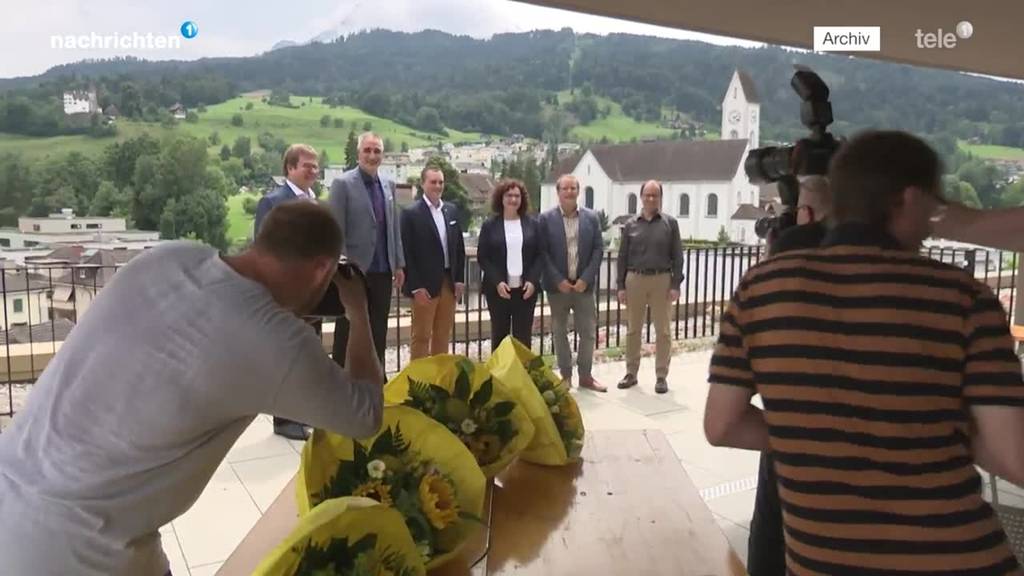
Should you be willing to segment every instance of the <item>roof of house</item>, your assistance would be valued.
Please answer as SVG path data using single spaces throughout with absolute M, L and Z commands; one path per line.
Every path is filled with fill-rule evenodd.
M 46 290 L 50 288 L 51 284 L 47 276 L 36 273 L 29 273 L 22 269 L 11 271 L 5 271 L 3 275 L 3 283 L 0 287 L 0 291 L 7 294 L 40 291 Z
M 562 158 L 551 168 L 543 183 L 554 184 L 560 176 L 571 173 L 577 167 L 585 152 L 578 152 Z
M 742 163 L 748 140 L 739 139 L 735 140 L 713 140 L 699 141 L 669 140 L 629 144 L 597 146 L 590 149 L 606 174 L 615 182 L 639 182 L 653 179 L 666 182 L 705 181 L 731 181 Z M 551 175 L 568 173 L 575 169 L 578 159 L 568 170 L 564 170 L 567 159 L 553 169 Z
M 749 74 L 743 70 L 737 69 L 738 76 L 746 99 L 748 103 L 760 103 L 759 95 L 753 80 Z
M 488 175 L 469 173 L 459 173 L 459 180 L 460 183 L 466 191 L 471 201 L 486 201 L 496 185 L 496 181 Z
M 143 249 L 100 249 L 93 252 L 78 263 L 82 265 L 62 271 L 58 281 L 64 284 L 79 285 L 100 288 L 106 285 L 112 278 L 115 272 L 119 268 L 144 251 Z
M 768 215 L 768 213 L 764 210 L 751 204 L 741 204 L 731 218 L 733 220 L 757 220 Z
M 23 343 L 35 343 L 60 342 L 65 340 L 75 325 L 70 319 L 61 318 L 54 321 L 48 321 L 30 326 L 15 326 L 8 331 L 0 330 L 0 345 Z

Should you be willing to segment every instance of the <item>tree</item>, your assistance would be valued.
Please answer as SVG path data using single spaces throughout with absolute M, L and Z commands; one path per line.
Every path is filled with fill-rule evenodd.
M 231 121 L 232 126 L 239 127 L 244 126 L 244 120 L 242 114 L 237 113 L 232 116 Z
M 231 152 L 234 157 L 243 159 L 248 158 L 251 154 L 251 139 L 247 136 L 241 136 L 236 139 L 231 151 Z
M 198 123 L 199 118 L 197 113 L 193 111 L 186 112 L 186 117 L 185 121 L 189 123 Z
M 421 130 L 438 133 L 444 131 L 444 126 L 440 114 L 436 108 L 423 106 L 419 109 L 416 114 L 414 126 Z
M 459 180 L 459 173 L 445 158 L 438 156 L 433 156 L 426 162 L 426 166 L 442 169 L 445 179 L 445 186 L 441 197 L 445 202 L 449 202 L 456 206 L 458 210 L 457 218 L 463 230 L 467 230 L 472 215 L 470 212 L 468 194 Z
M 333 121 L 334 128 L 339 129 L 343 128 L 345 124 L 345 122 L 343 118 L 334 118 Z
M 257 209 L 258 201 L 256 197 L 248 196 L 243 199 L 243 208 L 244 212 L 248 215 L 255 215 Z
M 320 176 L 323 177 L 325 169 L 329 166 L 330 160 L 326 147 L 319 153 Z
M 324 128 L 326 128 L 330 126 L 332 120 L 330 115 L 323 115 L 320 119 L 320 126 Z
M 944 195 L 948 200 L 962 203 L 975 208 L 981 208 L 982 205 L 977 193 L 970 183 L 961 180 L 955 175 L 948 175 L 943 178 L 944 184 Z
M 527 189 L 529 196 L 531 211 L 535 212 L 539 211 L 540 203 L 541 185 L 542 175 L 536 159 L 533 155 L 529 155 L 525 161 L 523 177 L 523 182 Z
M 88 215 L 103 217 L 110 216 L 114 209 L 115 205 L 119 199 L 119 192 L 112 182 L 104 180 L 99 186 L 88 211 Z
M 717 239 L 717 243 L 720 245 L 726 245 L 730 243 L 731 239 L 723 224 L 720 228 Z
M 409 153 L 409 149 L 408 142 L 404 140 L 401 142 L 400 149 L 401 153 Z
M 135 173 L 137 161 L 141 156 L 155 154 L 160 151 L 160 143 L 147 133 L 143 133 L 141 136 L 107 146 L 104 152 L 102 163 L 102 170 L 103 178 L 111 181 L 117 189 L 123 190 L 135 184 L 133 178 Z
M 373 125 L 371 121 L 365 121 L 363 125 L 363 131 L 366 132 L 372 131 L 373 127 Z
M 609 218 L 604 210 L 600 210 L 596 213 L 599 219 L 601 231 L 606 233 L 610 228 L 611 224 Z
M 245 107 L 245 110 L 248 111 L 253 109 L 255 107 L 254 106 L 253 102 L 248 102 Z
M 345 154 L 346 160 L 346 169 L 349 170 L 355 168 L 358 163 L 358 142 L 354 129 L 351 129 L 346 144 Z
M 34 187 L 34 178 L 29 164 L 23 160 L 21 156 L 12 153 L 0 154 L 0 225 L 13 226 L 17 224 L 18 217 L 23 216 L 30 206 Z
M 231 158 L 229 150 L 229 156 L 226 160 L 222 158 L 220 165 L 220 169 L 232 184 L 232 188 L 228 195 L 233 195 L 243 183 L 245 178 L 246 172 L 243 161 L 237 158 Z
M 224 144 L 221 149 L 219 154 L 221 161 L 226 161 L 232 157 L 232 151 L 230 147 L 226 144 Z
M 220 136 L 218 131 L 215 131 L 209 135 L 208 140 L 211 146 L 218 146 L 221 142 Z

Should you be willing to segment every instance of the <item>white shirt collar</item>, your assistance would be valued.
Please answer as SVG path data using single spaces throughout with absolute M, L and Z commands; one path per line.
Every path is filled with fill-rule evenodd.
M 293 192 L 297 197 L 306 198 L 313 198 L 313 194 L 312 191 L 304 191 L 295 184 L 286 178 L 286 183 Z
M 443 199 L 439 198 L 437 207 L 434 206 L 429 200 L 425 194 L 423 196 L 423 200 L 431 210 L 441 210 L 444 205 Z

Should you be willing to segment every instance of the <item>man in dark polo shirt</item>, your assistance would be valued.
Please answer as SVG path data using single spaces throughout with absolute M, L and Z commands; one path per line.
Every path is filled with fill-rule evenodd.
M 683 255 L 678 223 L 672 216 L 662 213 L 660 209 L 663 193 L 661 183 L 651 180 L 644 184 L 641 190 L 642 210 L 640 215 L 626 223 L 622 231 L 617 266 L 618 300 L 628 308 L 627 373 L 618 384 L 618 388 L 625 389 L 636 386 L 641 357 L 641 339 L 646 309 L 650 307 L 656 330 L 656 392 L 662 394 L 668 391 L 667 378 L 671 357 L 670 305 L 679 299 L 679 287 L 682 281 Z

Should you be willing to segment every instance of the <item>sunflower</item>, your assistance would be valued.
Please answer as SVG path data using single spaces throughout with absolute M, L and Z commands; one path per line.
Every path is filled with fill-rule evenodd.
M 423 477 L 419 486 L 419 496 L 422 509 L 432 525 L 439 530 L 443 529 L 457 519 L 459 510 L 454 494 L 454 489 L 447 479 L 435 472 L 431 472 Z
M 393 501 L 390 494 L 390 488 L 380 480 L 371 480 L 355 488 L 353 492 L 353 496 L 359 496 L 371 498 L 386 506 L 393 506 Z

